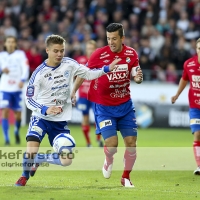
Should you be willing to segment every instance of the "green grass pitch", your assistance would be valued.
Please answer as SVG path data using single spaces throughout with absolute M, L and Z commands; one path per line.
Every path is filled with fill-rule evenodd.
M 91 130 L 92 144 L 92 148 L 85 148 L 85 141 L 82 134 L 80 126 L 75 126 L 69 125 L 72 134 L 76 141 L 78 150 L 72 165 L 68 167 L 63 168 L 59 166 L 54 170 L 47 170 L 39 168 L 34 177 L 29 179 L 26 187 L 15 187 L 14 184 L 21 174 L 20 170 L 5 169 L 1 167 L 0 174 L 0 200 L 60 200 L 67 199 L 71 200 L 88 199 L 97 200 L 95 199 L 115 200 L 119 199 L 124 200 L 134 199 L 139 200 L 187 200 L 200 199 L 200 177 L 193 175 L 193 171 L 196 167 L 193 156 L 192 149 L 193 136 L 191 134 L 189 129 L 139 129 L 138 134 L 138 157 L 134 169 L 131 174 L 131 179 L 136 188 L 125 188 L 120 185 L 120 181 L 123 165 L 122 161 L 123 153 L 123 141 L 119 135 L 119 148 L 118 152 L 115 156 L 114 169 L 110 179 L 104 179 L 101 172 L 101 169 L 104 159 L 103 149 L 98 148 L 95 140 L 94 129 Z M 25 135 L 28 127 L 21 128 L 21 136 L 22 142 L 21 147 L 25 147 Z M 8 148 L 20 148 L 14 144 L 13 126 L 10 131 L 11 143 L 13 147 Z M 0 131 L 0 143 L 1 149 L 5 149 L 2 133 Z M 51 148 L 49 146 L 47 137 L 46 136 L 41 146 Z

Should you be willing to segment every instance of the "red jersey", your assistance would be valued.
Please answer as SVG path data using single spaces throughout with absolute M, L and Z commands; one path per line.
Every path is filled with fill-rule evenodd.
M 182 78 L 187 81 L 190 81 L 190 87 L 188 95 L 189 100 L 189 104 L 190 108 L 196 108 L 200 109 L 200 63 L 198 63 L 198 56 L 195 56 L 185 61 L 184 66 L 183 75 L 182 73 Z
M 118 66 L 116 70 L 98 78 L 99 79 L 92 80 L 90 85 L 90 89 L 88 93 L 88 99 L 93 102 L 103 105 L 108 106 L 116 106 L 126 102 L 130 99 L 130 83 L 131 73 L 133 76 L 136 72 L 137 67 L 139 67 L 138 55 L 134 49 L 130 47 L 123 45 L 123 50 L 119 53 L 115 53 L 111 51 L 109 46 L 107 46 L 97 49 L 91 56 L 88 62 L 88 67 L 92 69 L 96 68 L 100 68 L 111 63 L 114 59 L 119 58 L 123 59 L 116 65 Z
M 88 92 L 90 85 L 91 81 L 89 80 L 85 80 L 79 88 L 78 93 L 79 91 L 79 97 L 83 98 L 87 98 Z M 76 58 L 76 61 L 81 64 L 86 65 L 87 61 L 88 63 L 88 58 L 85 56 L 80 56 Z

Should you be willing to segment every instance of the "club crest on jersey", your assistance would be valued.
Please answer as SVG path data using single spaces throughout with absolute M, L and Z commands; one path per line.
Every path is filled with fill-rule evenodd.
M 128 63 L 132 60 L 128 57 L 126 59 L 127 64 Z
M 64 74 L 64 75 L 67 79 L 69 76 L 69 71 L 65 71 Z
M 30 97 L 34 96 L 34 91 L 35 89 L 33 85 L 29 85 L 27 88 L 26 95 L 28 97 Z

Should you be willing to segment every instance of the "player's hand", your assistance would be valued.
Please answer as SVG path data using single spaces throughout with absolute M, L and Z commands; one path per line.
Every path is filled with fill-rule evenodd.
M 116 65 L 120 60 L 121 62 L 121 58 L 118 58 L 114 60 L 109 66 L 109 71 L 112 71 L 118 67 Z
M 174 104 L 178 98 L 178 96 L 176 95 L 172 97 L 171 98 L 171 103 Z
M 74 92 L 71 94 L 71 98 L 72 106 L 75 106 L 76 104 L 76 94 Z
M 138 68 L 137 72 L 136 73 L 136 77 L 135 75 L 134 79 L 136 83 L 141 83 L 143 80 L 143 74 L 141 68 Z
M 8 68 L 4 68 L 2 71 L 3 73 L 8 74 L 9 73 L 9 69 Z
M 49 115 L 56 115 L 61 113 L 62 111 L 62 107 L 52 106 L 51 106 L 47 109 L 46 114 Z
M 20 89 L 23 88 L 24 84 L 22 81 L 21 81 L 18 86 L 19 86 Z

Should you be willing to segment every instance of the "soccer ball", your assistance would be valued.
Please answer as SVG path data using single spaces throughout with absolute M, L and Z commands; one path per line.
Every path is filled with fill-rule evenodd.
M 55 152 L 60 153 L 71 153 L 73 150 L 76 144 L 74 139 L 70 134 L 64 133 L 62 133 L 58 135 L 54 138 L 53 143 L 53 148 Z

